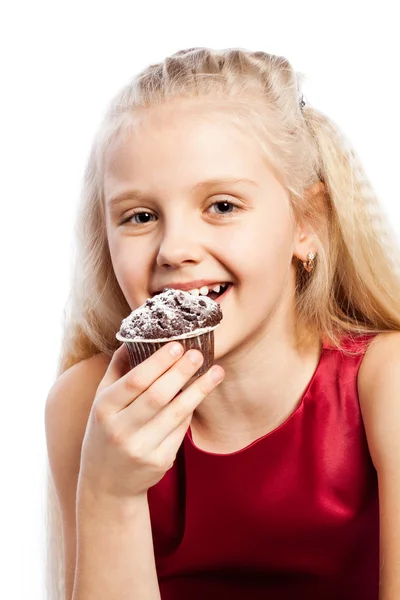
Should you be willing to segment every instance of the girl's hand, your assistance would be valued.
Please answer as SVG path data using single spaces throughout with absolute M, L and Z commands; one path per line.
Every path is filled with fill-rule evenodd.
M 124 344 L 114 354 L 106 372 L 98 388 L 89 418 L 83 442 L 78 488 L 87 490 L 96 497 L 120 499 L 144 496 L 148 489 L 156 484 L 172 466 L 189 425 L 194 411 L 199 404 L 223 379 L 224 373 L 221 367 L 215 366 L 182 391 L 185 384 L 191 379 L 203 362 L 203 355 L 197 350 L 189 350 L 183 355 L 183 347 L 178 342 L 171 342 L 163 347 L 135 368 L 130 370 L 128 354 Z M 178 350 L 174 357 L 173 349 Z

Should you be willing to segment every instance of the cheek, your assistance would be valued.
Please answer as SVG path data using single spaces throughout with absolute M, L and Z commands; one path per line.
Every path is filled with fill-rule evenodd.
M 234 274 L 241 278 L 257 278 L 263 275 L 273 276 L 286 271 L 291 263 L 294 239 L 291 224 L 287 222 L 280 222 L 279 226 L 267 221 L 265 217 L 253 226 L 242 227 L 237 231 L 237 235 L 227 235 L 223 246 L 227 264 Z
M 146 275 L 149 271 L 146 259 L 146 254 L 142 252 L 138 252 L 136 248 L 129 248 L 127 244 L 116 244 L 110 244 L 110 253 L 114 271 L 120 287 L 128 303 L 132 309 L 136 308 L 142 304 L 146 298 L 143 299 L 143 291 L 147 289 L 147 280 Z

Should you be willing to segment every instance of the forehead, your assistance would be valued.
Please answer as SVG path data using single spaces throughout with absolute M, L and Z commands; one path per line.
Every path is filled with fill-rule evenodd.
M 261 182 L 273 178 L 276 174 L 263 153 L 257 140 L 242 127 L 232 121 L 227 114 L 219 113 L 206 107 L 202 109 L 189 107 L 159 107 L 152 111 L 127 134 L 123 135 L 114 145 L 108 156 L 105 169 L 104 190 L 106 199 L 130 186 L 158 193 L 163 191 L 192 188 L 201 180 L 234 179 L 250 179 Z

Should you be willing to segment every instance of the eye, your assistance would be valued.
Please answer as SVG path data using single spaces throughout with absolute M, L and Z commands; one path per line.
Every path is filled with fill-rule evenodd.
M 147 211 L 139 211 L 132 214 L 126 218 L 121 222 L 121 225 L 125 224 L 144 225 L 156 219 L 155 215 Z
M 220 201 L 213 203 L 210 207 L 214 207 L 218 208 L 217 212 L 215 213 L 219 216 L 227 214 L 231 214 L 237 211 L 234 209 L 239 209 L 239 207 L 235 204 L 229 201 L 225 200 L 221 201 Z
M 121 221 L 120 225 L 137 226 L 145 225 L 159 218 L 155 214 L 145 210 L 137 210 L 136 212 L 132 213 L 127 217 Z M 232 202 L 227 200 L 221 200 L 211 204 L 208 210 L 215 208 L 214 214 L 218 217 L 222 217 L 231 215 L 241 208 Z

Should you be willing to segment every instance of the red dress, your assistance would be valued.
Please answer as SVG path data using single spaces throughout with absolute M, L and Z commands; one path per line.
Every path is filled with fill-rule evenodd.
M 379 518 L 377 476 L 369 454 L 357 395 L 357 372 L 371 336 L 362 336 L 343 345 L 350 350 L 361 349 L 362 355 L 351 356 L 324 344 L 318 366 L 297 408 L 282 425 L 241 450 L 230 454 L 207 453 L 196 447 L 188 430 L 172 469 L 148 492 L 157 570 L 162 600 L 379 600 Z

